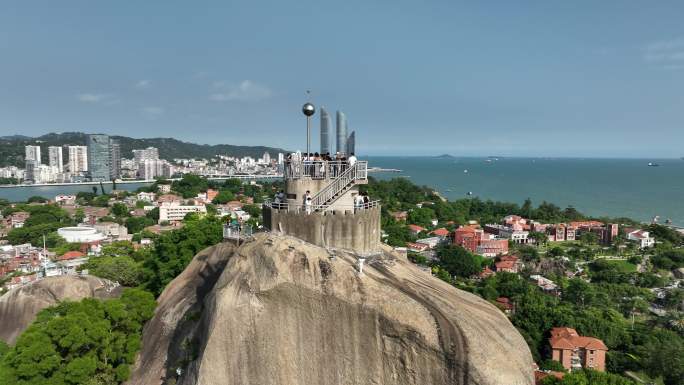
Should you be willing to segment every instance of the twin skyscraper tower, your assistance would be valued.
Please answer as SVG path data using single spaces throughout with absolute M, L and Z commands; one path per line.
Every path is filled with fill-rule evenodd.
M 325 107 L 321 107 L 320 112 L 321 121 L 320 122 L 320 153 L 323 154 L 329 153 L 333 154 L 336 152 L 350 154 L 355 152 L 355 132 L 353 131 L 347 136 L 347 122 L 346 115 L 340 111 L 336 111 L 336 147 L 333 151 L 331 144 L 331 127 L 332 125 L 330 116 Z

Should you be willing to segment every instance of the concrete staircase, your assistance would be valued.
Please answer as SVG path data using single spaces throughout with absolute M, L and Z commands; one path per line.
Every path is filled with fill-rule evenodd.
M 312 197 L 312 209 L 315 211 L 319 211 L 324 210 L 351 189 L 360 180 L 367 181 L 367 162 L 358 161 L 353 165 L 348 168 L 329 184 Z

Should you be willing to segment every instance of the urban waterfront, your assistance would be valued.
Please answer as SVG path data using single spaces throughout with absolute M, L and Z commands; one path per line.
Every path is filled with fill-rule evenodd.
M 4 188 L 0 188 L 0 199 L 6 199 L 12 202 L 18 202 L 25 201 L 32 196 L 40 196 L 52 199 L 57 195 L 62 194 L 75 194 L 79 192 L 92 192 L 94 186 L 100 194 L 100 184 L 70 184 L 72 185 L 36 186 L 8 187 Z M 139 183 L 121 183 L 117 184 L 117 189 L 130 191 L 134 191 L 141 187 L 150 185 L 150 182 L 141 182 Z M 112 183 L 103 184 L 106 193 L 112 190 Z
M 449 199 L 468 198 L 468 192 L 472 192 L 471 197 L 476 197 L 522 204 L 527 197 L 531 198 L 535 206 L 545 200 L 563 207 L 572 206 L 590 216 L 624 216 L 643 221 L 649 221 L 656 215 L 660 216 L 661 223 L 670 218 L 675 225 L 684 226 L 684 161 L 677 159 L 592 159 L 566 158 L 485 158 L 385 157 L 369 157 L 370 165 L 376 167 L 401 169 L 402 173 L 378 173 L 372 175 L 381 178 L 408 177 L 413 183 L 430 186 Z M 648 167 L 649 162 L 657 163 L 660 167 Z
M 605 159 L 541 158 L 493 158 L 377 157 L 368 157 L 370 166 L 403 170 L 399 173 L 393 172 L 372 173 L 374 177 L 384 179 L 400 177 L 407 177 L 414 183 L 432 187 L 449 199 L 471 197 L 519 203 L 530 197 L 535 205 L 547 201 L 563 207 L 572 206 L 586 214 L 594 216 L 624 216 L 648 222 L 657 214 L 662 222 L 670 218 L 674 225 L 684 226 L 684 161 L 676 159 Z M 80 191 L 92 191 L 93 185 L 72 185 L 68 186 L 39 186 L 8 188 L 0 188 L 0 198 L 12 201 L 23 201 L 35 195 L 51 198 L 58 194 L 74 194 Z M 133 191 L 149 183 L 135 183 L 119 184 L 117 188 Z M 657 163 L 660 167 L 648 167 L 649 162 Z M 111 190 L 111 184 L 105 184 L 105 190 Z

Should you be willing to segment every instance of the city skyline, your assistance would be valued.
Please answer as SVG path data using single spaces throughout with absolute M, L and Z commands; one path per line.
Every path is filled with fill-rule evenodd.
M 305 124 L 299 110 L 310 88 L 315 106 L 334 106 L 346 112 L 359 136 L 359 152 L 372 155 L 432 155 L 436 154 L 577 157 L 681 157 L 679 145 L 684 138 L 681 91 L 684 79 L 684 30 L 680 21 L 684 12 L 677 2 L 660 2 L 647 8 L 615 2 L 560 4 L 460 4 L 435 1 L 426 6 L 402 3 L 391 9 L 387 5 L 359 3 L 344 10 L 330 2 L 311 6 L 273 2 L 231 5 L 211 1 L 202 7 L 156 2 L 134 5 L 77 3 L 59 8 L 12 2 L 0 6 L 0 47 L 6 55 L 0 73 L 0 136 L 18 134 L 35 136 L 51 132 L 103 132 L 113 136 L 168 137 L 203 144 L 222 143 L 302 149 Z M 355 28 L 338 32 L 326 26 L 344 20 Z M 178 28 L 177 19 L 193 20 L 187 28 Z

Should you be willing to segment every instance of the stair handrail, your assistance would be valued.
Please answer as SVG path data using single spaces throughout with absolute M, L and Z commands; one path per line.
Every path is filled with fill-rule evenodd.
M 320 207 L 327 203 L 337 194 L 349 186 L 349 184 L 356 180 L 359 173 L 358 171 L 359 161 L 347 169 L 328 185 L 318 192 L 312 199 L 312 207 Z

